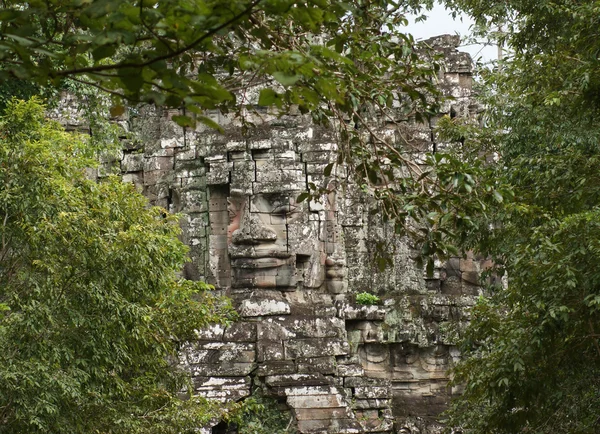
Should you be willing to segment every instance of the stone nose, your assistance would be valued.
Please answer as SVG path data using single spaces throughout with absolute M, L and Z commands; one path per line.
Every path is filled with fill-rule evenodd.
M 275 231 L 262 223 L 259 218 L 245 208 L 241 219 L 239 228 L 232 233 L 232 242 L 235 244 L 257 244 L 274 242 L 277 238 Z

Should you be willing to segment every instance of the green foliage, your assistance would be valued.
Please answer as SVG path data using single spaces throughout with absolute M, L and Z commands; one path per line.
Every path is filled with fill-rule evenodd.
M 388 107 L 400 91 L 427 106 L 424 92 L 435 89 L 429 79 L 435 71 L 430 64 L 419 61 L 413 49 L 413 39 L 398 31 L 398 26 L 406 24 L 405 13 L 422 8 L 420 2 L 406 1 L 399 3 L 384 1 L 366 5 L 359 1 L 343 2 L 336 0 L 240 0 L 193 2 L 166 0 L 156 3 L 107 0 L 88 2 L 72 0 L 64 2 L 4 2 L 0 11 L 0 79 L 14 77 L 33 80 L 41 85 L 57 86 L 65 76 L 104 89 L 115 97 L 115 106 L 123 98 L 133 102 L 144 101 L 175 107 L 185 106 L 193 115 L 217 108 L 228 110 L 256 102 L 237 100 L 239 90 L 255 84 L 267 85 L 271 89 L 262 93 L 260 103 L 281 108 L 294 104 L 302 111 L 315 111 L 315 119 L 338 118 L 337 112 L 351 114 L 369 100 Z M 182 125 L 195 119 L 184 115 L 188 119 L 179 119 Z M 324 102 L 330 102 L 329 111 L 320 106 Z
M 472 312 L 472 323 L 461 345 L 464 358 L 455 370 L 455 381 L 465 385 L 464 394 L 455 401 L 448 415 L 450 424 L 460 425 L 474 433 L 595 433 L 599 431 L 600 375 L 599 313 L 596 302 L 600 297 L 599 247 L 600 151 L 600 130 L 597 124 L 598 100 L 593 77 L 598 77 L 596 25 L 599 2 L 537 2 L 529 1 L 485 2 L 477 0 L 458 0 L 451 2 L 474 14 L 477 20 L 488 27 L 502 24 L 509 55 L 498 70 L 482 72 L 487 106 L 485 128 L 478 131 L 449 121 L 444 126 L 449 137 L 461 137 L 465 145 L 456 145 L 467 158 L 487 158 L 482 178 L 504 190 L 500 201 L 485 200 L 486 211 L 472 215 L 473 229 L 463 233 L 463 246 L 492 257 L 500 273 L 507 271 L 508 287 L 493 289 L 489 298 L 480 300 Z M 477 182 L 472 189 L 484 190 Z
M 114 121 L 113 116 L 111 99 L 109 95 L 93 86 L 66 79 L 61 83 L 61 91 L 71 95 L 75 98 L 71 103 L 78 112 L 81 121 L 86 128 L 84 139 L 87 144 L 86 149 L 90 155 L 96 158 L 108 157 L 121 149 L 122 144 L 119 138 L 126 135 L 122 128 Z M 45 91 L 47 102 L 60 107 L 60 95 L 47 95 L 51 92 Z
M 380 302 L 380 298 L 376 295 L 365 292 L 361 292 L 361 293 L 356 294 L 356 302 L 357 304 L 366 305 L 375 305 L 379 303 Z
M 65 132 L 56 124 L 44 120 L 44 107 L 34 99 L 28 102 L 12 101 L 0 123 L 0 316 L 0 432 L 13 433 L 132 432 L 181 433 L 200 425 L 217 412 L 209 404 L 197 399 L 182 402 L 177 396 L 187 385 L 186 375 L 176 367 L 177 352 L 182 342 L 195 336 L 194 330 L 212 321 L 224 321 L 232 316 L 229 305 L 209 292 L 203 283 L 178 280 L 177 274 L 186 258 L 186 248 L 178 239 L 177 216 L 167 216 L 160 208 L 147 208 L 147 201 L 131 187 L 114 178 L 98 183 L 85 178 L 85 168 L 94 164 L 85 157 L 85 143 L 76 136 Z
M 413 37 L 402 31 L 408 13 L 432 7 L 432 0 L 417 2 L 413 0 L 368 2 L 361 0 L 235 0 L 131 2 L 121 0 L 41 2 L 18 2 L 10 0 L 0 7 L 0 81 L 13 77 L 53 89 L 65 86 L 64 80 L 98 88 L 111 96 L 110 113 L 115 116 L 125 111 L 124 103 L 148 102 L 184 110 L 172 119 L 185 128 L 201 123 L 217 130 L 221 128 L 207 114 L 214 109 L 238 118 L 244 129 L 253 127 L 251 119 L 262 118 L 265 109 L 280 116 L 293 109 L 311 116 L 314 122 L 338 129 L 339 157 L 337 164 L 344 166 L 357 184 L 379 201 L 377 212 L 395 223 L 398 235 L 410 235 L 429 271 L 433 270 L 433 257 L 444 258 L 457 253 L 453 237 L 472 224 L 469 216 L 482 210 L 482 200 L 472 188 L 478 177 L 479 166 L 470 167 L 448 153 L 429 156 L 422 166 L 412 162 L 414 150 L 409 143 L 393 143 L 379 132 L 396 124 L 400 129 L 409 121 L 425 121 L 438 110 L 441 96 L 436 84 L 440 58 L 422 46 L 418 50 Z M 99 134 L 101 144 L 109 132 L 103 125 L 92 125 L 93 141 Z M 312 184 L 310 197 L 322 195 L 328 187 Z M 379 267 L 390 265 L 384 254 L 378 256 Z M 106 104 L 101 95 L 91 102 Z M 325 171 L 336 176 L 333 165 Z
M 27 100 L 34 96 L 41 94 L 41 87 L 33 81 L 14 79 L 3 80 L 0 84 L 0 113 L 3 113 L 10 102 L 12 98 L 18 98 L 23 100 Z
M 281 405 L 275 399 L 265 396 L 260 389 L 256 389 L 250 398 L 247 398 L 236 410 L 229 414 L 226 419 L 228 423 L 236 428 L 238 434 L 293 434 L 297 432 L 293 425 L 294 418 L 289 410 L 283 410 Z
M 206 114 L 214 109 L 238 117 L 244 128 L 252 128 L 251 119 L 263 117 L 264 107 L 279 115 L 294 109 L 311 116 L 316 123 L 338 128 L 339 163 L 348 168 L 357 185 L 361 185 L 381 203 L 377 212 L 396 222 L 399 235 L 411 235 L 424 258 L 456 254 L 449 236 L 457 228 L 470 224 L 468 217 L 479 202 L 463 198 L 471 189 L 471 170 L 452 157 L 429 159 L 424 167 L 411 162 L 413 150 L 408 144 L 392 143 L 378 133 L 379 126 L 388 129 L 394 122 L 400 126 L 411 120 L 424 121 L 438 109 L 440 94 L 436 84 L 439 57 L 416 47 L 413 37 L 401 31 L 407 23 L 406 14 L 432 6 L 432 0 L 417 2 L 412 0 L 368 2 L 361 0 L 214 0 L 199 2 L 164 1 L 156 2 L 109 0 L 87 2 L 72 0 L 59 2 L 4 2 L 0 10 L 0 81 L 13 76 L 52 88 L 63 86 L 64 79 L 98 88 L 112 96 L 110 114 L 123 113 L 125 103 L 147 102 L 185 110 L 172 119 L 186 128 L 202 123 L 216 129 L 221 128 Z M 313 196 L 320 196 L 327 187 L 311 185 Z M 93 134 L 105 135 L 107 129 L 92 125 Z M 246 89 L 261 88 L 257 101 Z M 433 269 L 433 258 L 427 268 Z

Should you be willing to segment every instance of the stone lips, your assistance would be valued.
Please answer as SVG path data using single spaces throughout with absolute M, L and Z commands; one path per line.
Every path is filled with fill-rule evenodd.
M 335 134 L 301 116 L 276 117 L 265 111 L 252 120 L 258 127 L 244 135 L 234 119 L 215 113 L 209 116 L 224 127 L 224 135 L 207 129 L 181 131 L 169 119 L 173 113 L 144 108 L 140 116 L 120 123 L 138 135 L 140 141 L 125 143 L 121 159 L 105 161 L 99 175 L 109 173 L 116 165 L 126 182 L 133 182 L 153 203 L 182 214 L 182 238 L 190 247 L 191 261 L 183 271 L 186 278 L 206 280 L 233 299 L 242 319 L 228 327 L 199 331 L 198 341 L 189 344 L 181 354 L 181 362 L 193 376 L 196 393 L 220 401 L 245 399 L 257 384 L 291 410 L 300 433 L 438 433 L 440 426 L 435 419 L 455 390 L 447 388 L 447 370 L 459 356 L 452 335 L 469 321 L 468 309 L 480 291 L 478 275 L 488 264 L 480 258 L 455 259 L 437 266 L 435 276 L 426 279 L 412 261 L 409 244 L 404 240 L 395 240 L 394 265 L 380 274 L 371 261 L 375 241 L 393 240 L 393 229 L 368 212 L 371 204 L 357 186 L 349 185 L 313 202 L 294 203 L 299 193 L 308 190 L 308 182 L 321 186 L 332 185 L 322 170 L 336 158 Z M 429 43 L 446 56 L 448 67 L 439 75 L 441 90 L 455 98 L 444 105 L 442 113 L 470 116 L 477 106 L 472 102 L 470 65 L 464 54 L 456 52 L 457 41 L 452 37 L 441 37 Z M 445 146 L 432 141 L 435 118 L 428 125 L 404 124 L 402 132 L 381 131 L 400 145 L 410 140 L 416 152 Z M 381 296 L 383 306 L 357 306 L 354 294 L 365 291 Z M 345 175 L 342 167 L 334 167 L 333 175 Z

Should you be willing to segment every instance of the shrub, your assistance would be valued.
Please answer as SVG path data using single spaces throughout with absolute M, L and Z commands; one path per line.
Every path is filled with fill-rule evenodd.
M 362 292 L 356 295 L 356 301 L 358 304 L 365 305 L 375 305 L 379 303 L 380 302 L 380 298 L 376 295 L 365 292 Z

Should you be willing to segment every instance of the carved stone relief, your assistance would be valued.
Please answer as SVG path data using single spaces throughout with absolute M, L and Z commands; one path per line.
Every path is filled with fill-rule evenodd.
M 300 433 L 434 433 L 440 431 L 435 419 L 455 391 L 447 387 L 447 371 L 459 355 L 453 345 L 453 331 L 468 322 L 468 310 L 479 291 L 478 273 L 483 265 L 476 258 L 456 259 L 440 265 L 431 279 L 413 264 L 409 242 L 393 237 L 393 228 L 382 223 L 379 216 L 369 215 L 370 202 L 355 185 L 337 185 L 335 175 L 342 175 L 343 167 L 335 168 L 331 177 L 324 177 L 324 167 L 335 160 L 336 145 L 334 132 L 316 126 L 303 116 L 274 117 L 265 112 L 253 122 L 259 126 L 244 135 L 232 119 L 215 114 L 215 120 L 225 127 L 224 135 L 207 129 L 184 131 L 172 125 L 170 114 L 148 109 L 129 124 L 143 136 L 143 146 L 128 146 L 119 164 L 125 182 L 134 182 L 153 203 L 182 214 L 183 241 L 190 246 L 191 261 L 182 274 L 188 279 L 204 279 L 232 298 L 242 319 L 228 327 L 216 326 L 199 332 L 199 341 L 188 343 L 181 356 L 193 379 L 197 394 L 223 401 L 244 399 L 258 386 L 290 407 Z M 458 39 L 445 37 L 434 43 L 448 58 L 446 71 L 440 75 L 440 86 L 456 99 L 444 108 L 446 114 L 461 109 L 466 116 L 472 106 L 468 57 L 456 51 Z M 375 241 L 394 243 L 394 265 L 380 273 L 372 261 Z M 444 144 L 432 142 L 431 125 L 405 125 L 417 148 L 428 151 Z M 309 182 L 333 191 L 313 201 L 296 202 L 299 194 L 307 191 Z M 354 295 L 364 291 L 380 296 L 382 303 L 374 306 L 357 305 Z M 398 132 L 382 131 L 401 140 Z

